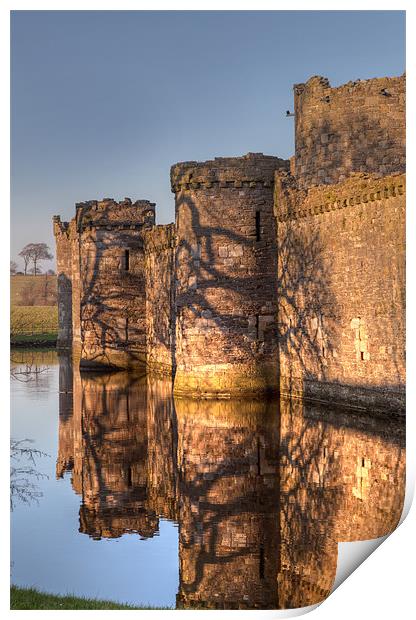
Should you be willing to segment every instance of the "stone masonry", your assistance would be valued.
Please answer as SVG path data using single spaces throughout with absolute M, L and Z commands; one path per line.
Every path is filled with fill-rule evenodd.
M 275 221 L 273 215 L 273 192 L 274 170 L 288 170 L 288 161 L 259 154 L 249 154 L 242 158 L 219 158 L 205 163 L 187 162 L 173 166 L 171 172 L 172 189 L 175 193 L 176 227 L 178 241 L 176 271 L 176 359 L 175 392 L 224 395 L 242 392 L 262 392 L 275 388 L 278 375 L 278 355 L 276 326 L 277 301 L 277 254 Z
M 112 199 L 80 203 L 76 207 L 76 218 L 68 225 L 54 219 L 58 246 L 58 256 L 64 257 L 69 235 L 72 245 L 72 268 L 58 273 L 58 282 L 70 276 L 72 284 L 72 315 L 75 353 L 80 359 L 81 366 L 90 368 L 102 365 L 129 367 L 145 364 L 146 348 L 146 310 L 143 232 L 154 225 L 154 204 L 147 201 L 133 202 L 127 198 L 119 204 Z M 59 342 L 63 341 L 70 330 L 69 324 L 71 312 L 59 309 L 60 327 Z M 68 303 L 68 293 L 64 296 L 59 293 L 59 304 L 65 308 Z M 61 229 L 69 231 L 65 237 Z
M 58 313 L 59 331 L 57 344 L 60 349 L 71 348 L 73 339 L 72 328 L 72 246 L 69 228 L 69 224 L 61 221 L 59 216 L 54 216 L 53 221 L 54 233 L 56 240 L 56 246 L 57 250 L 56 255 L 58 279 Z
M 384 402 L 399 410 L 404 407 L 405 361 L 405 175 L 399 174 L 376 178 L 371 174 L 357 173 L 337 185 L 315 187 L 300 192 L 293 177 L 277 175 L 275 187 L 275 206 L 278 225 L 279 265 L 279 297 L 280 389 L 282 393 L 302 395 L 330 401 L 339 400 L 355 405 L 382 408 Z
M 315 75 L 304 84 L 294 85 L 295 103 L 295 171 L 300 187 L 305 188 L 315 185 L 330 184 L 345 180 L 353 172 L 370 172 L 381 176 L 396 172 L 405 172 L 405 77 L 382 78 L 351 82 L 336 88 L 331 88 L 328 79 Z
M 75 218 L 68 224 L 54 217 L 58 270 L 59 348 L 73 348 L 74 357 L 84 368 L 112 366 L 171 376 L 175 394 L 204 397 L 231 397 L 245 394 L 258 395 L 273 391 L 320 400 L 339 401 L 364 408 L 403 411 L 405 375 L 404 355 L 405 167 L 405 76 L 352 82 L 333 89 L 326 78 L 316 77 L 295 86 L 295 155 L 290 161 L 253 152 L 241 157 L 177 163 L 171 170 L 171 185 L 175 198 L 175 224 L 155 227 L 155 204 L 107 199 L 77 204 Z

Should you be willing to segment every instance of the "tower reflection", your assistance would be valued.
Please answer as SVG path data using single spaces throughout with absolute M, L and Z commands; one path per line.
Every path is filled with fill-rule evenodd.
M 338 541 L 373 539 L 393 531 L 399 520 L 403 504 L 405 472 L 404 429 L 397 421 L 363 417 L 359 412 L 336 410 L 298 400 L 196 400 L 172 397 L 170 381 L 135 378 L 126 373 L 80 375 L 65 357 L 60 360 L 60 416 L 57 476 L 72 470 L 72 487 L 81 496 L 80 531 L 94 538 L 112 538 L 135 532 L 145 539 L 158 533 L 159 517 L 179 524 L 179 576 L 177 607 L 226 609 L 275 608 L 296 608 L 321 602 L 330 592 L 336 574 Z
M 178 422 L 178 465 L 180 480 L 179 549 L 180 580 L 177 605 L 186 608 L 278 608 L 277 576 L 279 568 L 279 414 L 277 401 L 190 401 L 179 399 L 175 401 Z

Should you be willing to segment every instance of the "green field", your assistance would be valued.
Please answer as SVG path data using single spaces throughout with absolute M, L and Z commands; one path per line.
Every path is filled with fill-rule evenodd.
M 11 303 L 10 322 L 10 339 L 12 345 L 55 345 L 58 331 L 58 312 L 56 303 L 57 281 L 56 276 L 46 275 L 32 276 L 12 276 L 10 280 Z
M 66 609 L 79 610 L 99 609 L 106 610 L 117 610 L 140 609 L 144 610 L 159 609 L 170 609 L 168 608 L 142 606 L 144 607 L 135 607 L 114 602 L 71 596 L 58 596 L 37 591 L 36 589 L 30 588 L 19 588 L 15 586 L 11 586 L 10 591 L 10 608 L 13 610 L 19 609 L 30 610 L 44 609 L 45 610 L 62 610 Z
M 16 306 L 11 308 L 10 319 L 10 336 L 12 344 L 30 343 L 34 342 L 55 343 L 58 331 L 58 310 L 56 306 Z
M 10 276 L 10 286 L 11 306 L 21 305 L 22 306 L 52 306 L 57 304 L 57 275 L 42 275 Z

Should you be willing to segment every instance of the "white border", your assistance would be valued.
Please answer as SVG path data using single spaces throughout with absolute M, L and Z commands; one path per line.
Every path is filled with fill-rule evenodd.
M 10 91 L 10 43 L 9 10 L 295 10 L 407 10 L 407 65 L 408 69 L 407 92 L 408 111 L 407 158 L 409 170 L 415 170 L 416 119 L 414 78 L 415 52 L 414 40 L 416 31 L 415 9 L 409 1 L 390 2 L 369 0 L 364 4 L 355 0 L 337 3 L 322 1 L 314 3 L 304 1 L 280 2 L 259 0 L 255 3 L 244 0 L 230 2 L 214 0 L 196 3 L 187 1 L 175 2 L 139 2 L 132 0 L 104 0 L 42 1 L 3 1 L 0 8 L 1 68 L 3 95 L 1 99 L 0 129 L 2 138 L 1 188 L 3 196 L 1 257 L 3 302 L 0 306 L 0 326 L 3 351 L 0 374 L 2 385 L 3 416 L 7 421 L 3 434 L 2 501 L 2 534 L 8 540 L 9 525 L 8 473 L 9 433 L 9 393 L 8 389 L 9 376 L 8 345 L 9 339 L 8 307 L 9 289 L 9 249 L 10 161 L 9 157 L 10 117 L 9 97 L 3 94 Z M 410 510 L 410 515 L 388 539 L 322 604 L 312 614 L 316 619 L 350 618 L 352 614 L 360 618 L 409 618 L 414 616 L 415 603 L 413 596 L 414 587 L 412 545 L 416 539 L 416 510 L 414 504 L 410 507 L 415 484 L 416 456 L 415 444 L 416 432 L 415 394 L 416 376 L 414 353 L 415 331 L 411 319 L 415 314 L 415 285 L 412 277 L 416 269 L 415 210 L 415 175 L 410 175 L 407 180 L 407 327 L 407 369 L 408 373 L 407 420 L 407 489 L 404 515 Z M 173 612 L 139 612 L 153 617 L 186 614 L 186 618 L 199 617 L 201 613 L 225 617 L 245 614 L 253 617 L 282 617 L 282 612 L 223 611 L 219 612 Z M 10 559 L 6 553 L 1 564 L 2 608 L 6 615 L 12 614 L 16 618 L 22 614 L 43 614 L 43 611 L 21 612 L 9 612 L 9 573 Z M 90 614 L 95 612 L 78 612 L 66 611 L 65 614 Z M 8 541 L 4 539 L 2 549 L 9 549 Z M 351 33 L 351 45 L 354 45 L 354 33 Z M 388 31 L 379 35 L 388 37 Z M 112 615 L 122 612 L 105 612 Z

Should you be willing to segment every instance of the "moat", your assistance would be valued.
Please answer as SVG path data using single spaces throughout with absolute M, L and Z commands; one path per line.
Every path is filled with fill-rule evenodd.
M 11 393 L 12 402 L 11 435 L 14 440 L 34 440 L 30 446 L 48 456 L 36 456 L 34 465 L 22 459 L 17 465 L 33 469 L 32 475 L 23 475 L 29 484 L 12 498 L 12 583 L 58 594 L 70 593 L 128 603 L 178 608 L 273 609 L 302 607 L 320 602 L 330 594 L 337 568 L 337 542 L 373 539 L 390 533 L 399 521 L 403 505 L 405 477 L 404 420 L 392 412 L 386 417 L 299 400 L 279 399 L 201 400 L 173 397 L 171 381 L 148 376 L 140 378 L 126 372 L 102 373 L 81 373 L 68 355 L 49 351 L 13 351 Z

